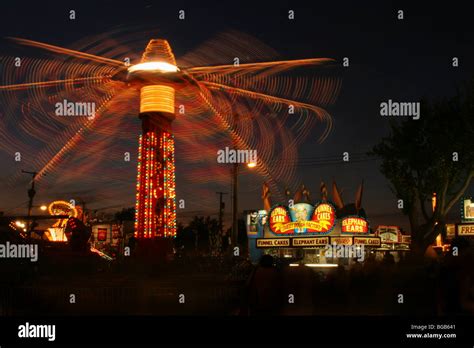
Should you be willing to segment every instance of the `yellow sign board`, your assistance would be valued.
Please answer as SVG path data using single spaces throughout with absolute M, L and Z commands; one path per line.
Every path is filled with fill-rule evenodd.
M 275 238 L 269 239 L 271 238 L 267 238 L 263 239 L 258 239 L 256 240 L 256 244 L 257 248 L 265 248 L 284 247 L 289 247 L 290 245 L 290 239 L 288 238 Z
M 458 224 L 456 225 L 457 233 L 458 236 L 474 236 L 474 223 L 470 224 Z
M 305 247 L 320 246 L 329 244 L 329 237 L 313 237 L 303 238 L 299 237 L 301 238 L 293 238 L 292 241 L 292 246 L 295 247 Z
M 352 245 L 353 241 L 353 238 L 351 237 L 331 237 L 331 244 L 342 245 Z
M 372 246 L 380 246 L 381 242 L 380 243 L 380 238 L 376 237 L 354 237 L 353 242 L 353 244 L 357 245 L 358 244 Z

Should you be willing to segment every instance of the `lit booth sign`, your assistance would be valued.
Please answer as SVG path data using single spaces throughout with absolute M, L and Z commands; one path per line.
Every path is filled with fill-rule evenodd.
M 382 243 L 385 244 L 392 244 L 401 243 L 402 241 L 402 236 L 400 230 L 398 226 L 378 226 L 376 233 L 377 236 L 380 237 Z
M 462 222 L 474 222 L 474 201 L 471 197 L 469 198 L 463 198 L 461 202 L 461 218 Z
M 267 219 L 267 213 L 264 209 L 259 211 L 254 211 L 247 214 L 247 236 L 249 239 L 253 239 L 262 237 L 264 233 L 264 229 Z
M 249 256 L 252 263 L 257 264 L 263 254 L 263 252 L 258 245 L 258 238 L 263 237 L 265 228 L 267 221 L 267 210 L 260 210 L 258 211 L 254 211 L 247 214 L 247 230 L 248 244 Z M 273 242 L 269 240 L 266 247 L 273 247 Z M 257 242 L 254 241 L 257 240 Z
M 461 203 L 461 219 L 462 223 L 455 224 L 455 235 L 459 237 L 466 237 L 470 238 L 474 237 L 474 201 L 472 197 L 462 198 Z
M 286 248 L 290 247 L 295 248 L 303 248 L 320 247 L 325 246 L 329 244 L 329 237 L 325 236 L 321 237 L 311 237 L 289 238 L 261 238 L 256 240 L 257 248 Z
M 271 232 L 276 235 L 289 235 L 312 234 L 327 234 L 331 232 L 334 227 L 336 218 L 336 212 L 334 207 L 331 203 L 324 202 L 314 206 L 306 203 L 301 203 L 295 204 L 291 207 L 280 205 L 275 206 L 270 212 L 269 217 L 269 227 Z
M 263 253 L 263 249 L 321 249 L 329 245 L 364 245 L 371 248 L 380 248 L 382 243 L 381 236 L 372 234 L 370 228 L 369 223 L 365 217 L 357 215 L 353 215 L 337 218 L 335 205 L 325 200 L 316 204 L 300 203 L 288 206 L 280 204 L 274 205 L 266 215 L 264 211 L 255 212 L 249 215 L 247 221 L 249 242 L 249 250 L 259 250 Z M 311 252 L 307 255 L 316 254 Z
M 341 227 L 341 232 L 343 233 L 358 234 L 368 234 L 369 232 L 369 225 L 367 220 L 361 217 L 355 216 L 350 216 L 352 217 L 347 217 L 343 219 L 342 218 Z
M 97 244 L 106 244 L 117 245 L 121 234 L 121 230 L 120 226 L 111 224 L 98 224 L 92 226 L 92 233 L 94 241 L 94 246 L 97 246 Z
M 376 231 L 376 235 L 380 238 L 382 244 L 381 247 L 384 248 L 389 248 L 395 250 L 408 250 L 411 243 L 411 236 L 402 234 L 400 228 L 397 226 L 378 226 Z
M 474 223 L 462 223 L 460 224 L 456 224 L 456 234 L 457 236 L 470 237 L 474 237 Z
M 256 239 L 256 244 L 257 248 L 289 248 L 287 247 L 295 248 L 317 248 L 324 247 L 330 244 L 333 245 L 364 245 L 372 247 L 379 247 L 381 244 L 380 238 L 371 236 L 372 237 L 339 237 L 322 236 L 318 237 L 309 237 L 287 238 L 260 238 Z

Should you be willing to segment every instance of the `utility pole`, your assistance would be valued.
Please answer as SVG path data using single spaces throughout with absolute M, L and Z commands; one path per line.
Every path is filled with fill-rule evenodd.
M 236 160 L 236 163 L 233 163 L 232 170 L 232 218 L 231 241 L 231 245 L 232 249 L 237 246 L 238 242 L 238 174 L 239 164 Z M 238 123 L 240 119 L 239 114 L 234 114 L 233 121 L 233 129 L 236 133 Z M 233 141 L 233 146 L 236 151 L 239 147 L 237 142 L 234 137 Z
M 225 203 L 223 201 L 223 195 L 229 194 L 225 192 L 216 192 L 216 194 L 219 194 L 219 231 L 221 238 L 223 234 L 223 212 L 225 207 Z
M 86 213 L 86 202 L 81 198 L 79 198 L 78 201 L 82 206 L 82 221 L 85 225 L 86 223 L 85 215 Z
M 22 173 L 28 174 L 32 175 L 31 186 L 31 187 L 28 191 L 29 202 L 28 205 L 28 212 L 27 217 L 28 215 L 27 226 L 27 231 L 28 235 L 32 235 L 31 234 L 30 228 L 32 225 L 30 221 L 31 212 L 33 205 L 33 200 L 36 193 L 35 188 L 35 179 L 38 172 L 34 171 L 34 172 L 22 170 Z
M 233 182 L 232 189 L 232 228 L 231 243 L 232 247 L 237 246 L 238 234 L 238 170 L 239 164 L 234 162 L 232 173 L 232 184 Z

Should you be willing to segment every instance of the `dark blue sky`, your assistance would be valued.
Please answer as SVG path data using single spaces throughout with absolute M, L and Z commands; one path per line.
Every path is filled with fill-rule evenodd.
M 343 80 L 342 89 L 336 104 L 328 108 L 336 124 L 327 141 L 318 146 L 312 138 L 300 148 L 301 157 L 314 157 L 337 156 L 346 151 L 359 153 L 366 152 L 388 132 L 388 121 L 379 115 L 379 103 L 385 100 L 418 101 L 422 98 L 430 98 L 453 95 L 456 84 L 472 76 L 474 72 L 474 38 L 471 12 L 467 4 L 451 3 L 442 6 L 427 2 L 360 2 L 237 1 L 233 2 L 213 1 L 126 1 L 10 2 L 1 5 L 0 18 L 0 36 L 16 36 L 66 46 L 86 36 L 98 34 L 118 26 L 143 25 L 157 27 L 170 42 L 177 57 L 196 47 L 202 42 L 225 30 L 237 30 L 253 35 L 275 49 L 285 59 L 316 57 L 332 57 L 340 62 L 343 57 L 350 57 L 350 68 L 341 68 L 339 74 Z M 359 182 L 365 179 L 364 207 L 372 224 L 399 224 L 406 227 L 407 221 L 396 208 L 396 199 L 389 189 L 388 183 L 378 170 L 378 161 L 369 161 L 333 166 L 301 167 L 298 179 L 314 191 L 318 190 L 320 181 L 325 180 L 329 186 L 334 177 L 347 200 L 351 202 Z M 4 190 L 0 198 L 0 211 L 9 211 L 27 199 L 24 189 L 27 184 L 26 177 L 24 182 Z M 260 191 L 248 187 L 248 181 L 256 178 L 245 177 L 241 187 L 241 209 L 261 208 Z M 1 180 L 10 172 L 5 155 L 0 154 L 4 168 Z M 133 204 L 133 197 L 116 197 L 125 206 Z M 186 21 L 179 21 L 177 15 L 180 9 L 186 10 Z M 450 63 L 453 56 L 459 57 L 460 66 L 454 69 Z M 70 21 L 67 15 L 70 9 L 75 9 L 77 20 Z M 288 21 L 287 15 L 289 9 L 295 10 L 295 21 Z M 397 20 L 398 9 L 404 10 L 405 20 Z

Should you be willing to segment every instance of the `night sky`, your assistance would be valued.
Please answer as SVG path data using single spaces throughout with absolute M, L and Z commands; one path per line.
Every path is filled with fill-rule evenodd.
M 341 63 L 343 57 L 350 57 L 350 67 L 338 69 L 337 74 L 343 79 L 342 88 L 336 103 L 328 108 L 334 120 L 334 129 L 324 144 L 318 144 L 312 136 L 299 149 L 301 158 L 342 157 L 342 152 L 365 153 L 388 132 L 388 118 L 382 118 L 379 113 L 380 103 L 389 99 L 407 102 L 453 95 L 457 84 L 474 76 L 474 29 L 471 12 L 467 4 L 449 2 L 450 8 L 427 2 L 414 4 L 410 2 L 349 2 L 245 1 L 225 2 L 143 1 L 56 2 L 2 2 L 0 13 L 0 37 L 15 36 L 67 47 L 72 43 L 89 35 L 95 35 L 118 27 L 137 26 L 155 27 L 171 44 L 177 57 L 195 48 L 202 42 L 228 30 L 237 30 L 254 36 L 276 50 L 283 59 L 330 57 Z M 321 180 L 325 181 L 329 189 L 333 177 L 342 190 L 346 203 L 352 202 L 359 182 L 365 180 L 363 204 L 372 225 L 395 224 L 408 228 L 407 220 L 396 207 L 396 199 L 389 189 L 388 182 L 378 169 L 379 162 L 374 159 L 362 162 L 334 165 L 300 166 L 297 181 L 306 185 L 316 195 Z M 24 177 L 13 186 L 1 184 L 0 211 L 20 213 L 26 209 L 28 178 Z M 259 178 L 247 176 L 242 179 L 240 209 L 258 209 L 262 207 L 259 190 L 248 182 Z M 2 152 L 0 156 L 1 170 L 0 179 L 3 183 L 12 172 L 11 156 Z M 133 205 L 133 176 L 130 180 L 132 195 L 117 191 L 116 204 L 126 207 Z M 55 192 L 38 192 L 38 202 L 61 197 L 61 188 L 57 186 Z M 114 203 L 98 200 L 91 207 L 100 208 Z M 186 12 L 186 20 L 178 21 L 178 12 L 183 8 Z M 70 21 L 67 15 L 72 8 L 76 11 L 76 20 Z M 454 69 L 451 64 L 453 57 L 459 57 L 460 66 Z M 295 11 L 295 20 L 290 21 L 287 16 L 290 9 Z M 215 211 L 208 210 L 201 213 L 217 214 L 218 204 L 216 195 Z M 400 9 L 404 11 L 404 20 L 397 20 L 397 13 Z M 458 210 L 455 206 L 451 217 L 459 221 Z M 198 210 L 193 210 L 177 216 L 190 217 Z M 228 187 L 212 188 L 230 192 L 230 178 Z M 225 212 L 230 215 L 230 200 Z M 473 194 L 472 184 L 469 193 Z

